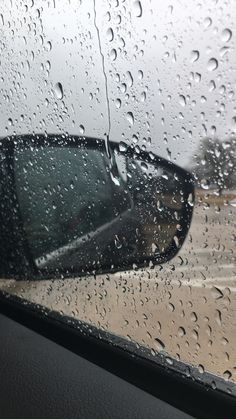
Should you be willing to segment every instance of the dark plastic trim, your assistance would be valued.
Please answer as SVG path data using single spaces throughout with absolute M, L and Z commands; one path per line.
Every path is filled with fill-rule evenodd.
M 35 305 L 0 290 L 0 312 L 14 320 L 99 366 L 116 375 L 185 412 L 198 418 L 215 419 L 234 417 L 236 410 L 236 397 L 213 388 L 201 382 L 185 376 L 179 372 L 155 362 L 145 356 L 142 349 L 133 351 L 131 345 L 124 339 L 112 335 L 87 324 L 61 315 L 51 311 L 39 305 Z

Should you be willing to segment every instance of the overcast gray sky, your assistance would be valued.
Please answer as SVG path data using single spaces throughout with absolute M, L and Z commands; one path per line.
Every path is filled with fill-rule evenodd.
M 188 163 L 201 138 L 207 135 L 225 138 L 236 132 L 236 12 L 235 1 L 206 0 L 202 1 L 189 0 L 166 2 L 160 0 L 124 1 L 95 0 L 96 20 L 93 0 L 29 0 L 24 2 L 7 0 L 2 0 L 0 8 L 0 95 L 0 135 L 4 136 L 12 133 L 47 132 L 64 132 L 102 137 L 108 132 L 108 115 L 105 82 L 96 26 L 99 32 L 108 86 L 108 95 L 111 117 L 111 139 L 116 141 L 135 142 L 141 147 L 144 143 L 151 150 L 184 166 Z M 57 82 L 62 85 L 63 95 L 59 92 Z

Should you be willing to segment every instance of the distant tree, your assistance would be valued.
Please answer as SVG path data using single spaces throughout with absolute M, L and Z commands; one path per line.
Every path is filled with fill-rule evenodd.
M 202 185 L 206 182 L 210 187 L 215 186 L 221 191 L 224 189 L 230 189 L 236 186 L 236 138 L 231 138 L 225 141 L 222 141 L 217 138 L 205 138 L 201 141 L 197 151 L 194 155 L 192 161 L 193 170 L 197 183 Z

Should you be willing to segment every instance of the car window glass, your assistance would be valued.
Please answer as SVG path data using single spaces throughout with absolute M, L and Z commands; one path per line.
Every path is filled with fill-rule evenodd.
M 94 267 L 105 255 L 82 245 L 80 257 L 64 255 L 60 263 L 66 270 L 79 264 L 81 259 L 92 264 L 82 277 L 69 277 L 65 273 L 55 280 L 48 276 L 47 280 L 34 281 L 0 278 L 1 289 L 66 316 L 87 323 L 146 350 L 154 362 L 161 362 L 169 368 L 179 368 L 183 374 L 206 382 L 212 387 L 235 393 L 236 367 L 235 339 L 236 323 L 235 311 L 236 267 L 235 249 L 236 175 L 236 9 L 234 0 L 221 1 L 209 0 L 202 1 L 120 0 L 58 0 L 18 2 L 3 0 L 0 15 L 0 85 L 1 137 L 7 142 L 10 136 L 16 150 L 20 135 L 60 135 L 103 139 L 106 146 L 103 158 L 96 157 L 91 148 L 86 157 L 77 150 L 49 147 L 46 153 L 39 148 L 22 152 L 20 146 L 12 161 L 6 160 L 15 167 L 15 182 L 18 192 L 21 220 L 16 219 L 16 225 L 24 224 L 32 258 L 42 269 L 49 260 L 54 270 L 58 264 L 58 250 L 64 252 L 79 238 L 84 237 L 114 218 L 113 207 L 117 216 L 132 207 L 132 199 L 142 200 L 142 188 L 148 189 L 151 198 L 146 201 L 149 215 L 155 198 L 155 211 L 161 216 L 146 220 L 146 241 L 140 241 L 137 225 L 132 224 L 132 233 L 126 232 L 137 245 L 146 246 L 151 252 L 159 251 L 155 241 L 149 239 L 151 230 L 165 231 L 168 217 L 168 230 L 171 234 L 173 226 L 184 229 L 184 220 L 179 219 L 184 187 L 174 176 L 171 182 L 164 172 L 155 173 L 151 167 L 144 167 L 141 152 L 147 152 L 151 160 L 154 154 L 190 172 L 194 179 L 195 195 L 188 198 L 194 215 L 186 240 L 172 259 L 155 267 L 151 262 L 139 269 L 133 259 L 131 269 L 114 273 L 111 268 L 119 249 L 130 255 L 133 250 L 128 241 L 122 248 L 119 234 L 111 233 L 115 251 L 107 254 L 107 273 L 99 274 Z M 9 227 L 16 205 L 15 196 L 6 194 L 7 184 L 1 181 L 0 188 L 9 198 L 0 215 L 6 221 L 2 228 L 2 251 L 10 255 L 11 265 L 19 265 L 21 258 L 11 252 L 20 231 Z M 125 154 L 129 146 L 135 154 L 134 162 L 127 162 Z M 109 142 L 115 142 L 121 154 L 111 153 Z M 90 185 L 91 194 L 83 193 L 84 183 Z M 137 196 L 131 196 L 127 185 L 133 185 Z M 161 247 L 170 245 L 164 234 Z M 1 174 L 5 170 L 1 155 Z M 170 191 L 163 200 L 163 191 Z M 163 207 L 168 209 L 163 219 Z

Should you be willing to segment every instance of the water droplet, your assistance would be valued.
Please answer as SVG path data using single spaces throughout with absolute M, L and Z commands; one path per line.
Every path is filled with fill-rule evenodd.
M 215 313 L 215 319 L 217 323 L 221 328 L 222 325 L 222 316 L 220 310 L 216 310 Z
M 156 348 L 159 352 L 164 350 L 165 346 L 164 342 L 160 339 L 159 338 L 155 338 L 155 346 Z
M 126 117 L 130 125 L 134 125 L 134 117 L 132 112 L 127 112 Z
M 236 199 L 232 200 L 228 203 L 233 207 L 236 207 Z
M 221 342 L 223 345 L 227 345 L 229 342 L 227 338 L 223 337 L 222 336 Z
M 140 1 L 136 0 L 133 4 L 134 14 L 137 17 L 141 17 L 142 15 L 142 6 Z
M 85 129 L 83 125 L 81 123 L 79 126 L 79 130 L 80 134 L 84 134 L 85 133 Z
M 209 189 L 209 183 L 207 179 L 202 179 L 200 183 L 201 187 L 206 190 Z
M 109 42 L 113 41 L 114 37 L 114 33 L 112 28 L 109 28 L 107 31 L 107 38 Z
M 138 71 L 138 76 L 139 80 L 142 80 L 143 78 L 143 71 L 141 70 Z
M 208 17 L 204 19 L 204 27 L 207 28 L 211 26 L 212 24 L 212 19 L 209 17 Z
M 223 375 L 224 379 L 229 380 L 232 376 L 231 372 L 229 370 L 225 370 L 227 371 L 224 371 Z
M 188 197 L 188 204 L 192 207 L 194 204 L 194 200 L 193 195 L 191 192 Z
M 124 83 L 122 83 L 120 89 L 123 94 L 126 93 L 127 89 L 127 85 Z
M 235 132 L 236 130 L 236 117 L 235 115 L 232 119 L 232 127 Z
M 211 290 L 211 291 L 213 298 L 217 300 L 223 298 L 223 292 L 218 288 L 214 286 L 213 286 Z
M 180 244 L 179 245 L 179 240 L 177 236 L 174 236 L 174 241 L 177 248 L 179 248 Z
M 198 318 L 197 319 L 197 314 L 194 312 L 192 312 L 190 316 L 191 320 L 191 321 L 196 322 Z
M 51 51 L 52 49 L 52 45 L 51 41 L 48 41 L 46 44 L 47 51 Z
M 224 57 L 230 50 L 231 49 L 227 46 L 225 46 L 221 48 L 220 51 L 220 57 Z
M 40 11 L 41 10 L 37 9 L 35 11 L 35 17 L 38 18 L 40 17 Z
M 106 18 L 108 22 L 111 20 L 111 15 L 109 11 L 106 13 Z
M 113 174 L 112 169 L 110 169 L 110 176 L 112 181 L 116 186 L 120 186 L 120 180 L 117 175 L 118 174 Z
M 142 169 L 145 173 L 148 169 L 148 165 L 144 162 L 141 162 L 140 166 L 141 166 Z
M 51 65 L 50 61 L 47 61 L 46 64 L 46 69 L 49 71 L 51 69 Z
M 124 38 L 123 38 L 119 36 L 118 42 L 119 40 L 119 46 L 123 49 L 125 46 L 126 45 L 125 42 Z
M 192 63 L 196 62 L 199 58 L 200 54 L 198 50 L 192 50 L 191 55 L 191 61 Z
M 194 329 L 192 332 L 192 337 L 197 341 L 199 339 L 199 335 L 197 331 Z
M 112 49 L 110 52 L 110 57 L 112 61 L 115 61 L 117 57 L 117 53 L 116 49 Z
M 217 387 L 215 381 L 212 381 L 211 386 L 213 390 L 216 390 Z
M 209 91 L 211 92 L 215 90 L 216 89 L 216 85 L 214 81 L 215 80 L 211 80 L 209 84 Z
M 199 73 L 195 73 L 194 78 L 195 82 L 199 83 L 201 80 L 201 74 Z
M 186 99 L 184 95 L 179 95 L 179 101 L 180 105 L 184 107 L 185 105 L 186 107 Z
M 199 372 L 202 374 L 203 374 L 205 370 L 203 365 L 199 364 L 198 367 Z
M 175 311 L 175 307 L 171 302 L 170 304 L 169 302 L 168 307 L 171 312 Z
M 121 244 L 120 240 L 116 234 L 115 237 L 115 245 L 117 249 L 120 249 L 122 246 L 122 242 Z
M 225 42 L 229 42 L 232 36 L 232 31 L 229 29 L 227 28 L 223 30 L 221 36 L 222 41 Z
M 135 145 L 138 141 L 138 139 L 137 135 L 133 134 L 132 139 L 133 143 L 135 143 Z
M 120 108 L 122 103 L 120 99 L 116 99 L 115 104 L 117 109 L 119 109 Z
M 121 152 L 125 152 L 127 150 L 127 146 L 122 140 L 119 144 L 119 149 Z
M 217 69 L 218 67 L 218 62 L 215 58 L 211 58 L 208 62 L 207 67 L 208 71 L 213 71 Z
M 173 361 L 170 357 L 166 357 L 166 363 L 170 365 L 173 365 Z
M 141 99 L 140 97 L 141 102 L 144 102 L 146 99 L 146 92 L 142 92 L 141 95 Z
M 132 87 L 133 83 L 133 79 L 132 75 L 130 71 L 127 71 L 126 75 L 127 73 L 127 85 L 130 87 Z
M 178 336 L 183 337 L 186 333 L 185 329 L 183 327 L 179 327 L 178 332 Z
M 116 18 L 116 20 L 115 21 L 117 25 L 121 25 L 120 24 L 122 20 L 121 15 L 117 15 Z
M 58 81 L 55 85 L 54 90 L 55 94 L 57 98 L 57 99 L 61 100 L 62 99 L 64 94 L 63 93 L 63 88 L 61 83 L 59 82 Z

